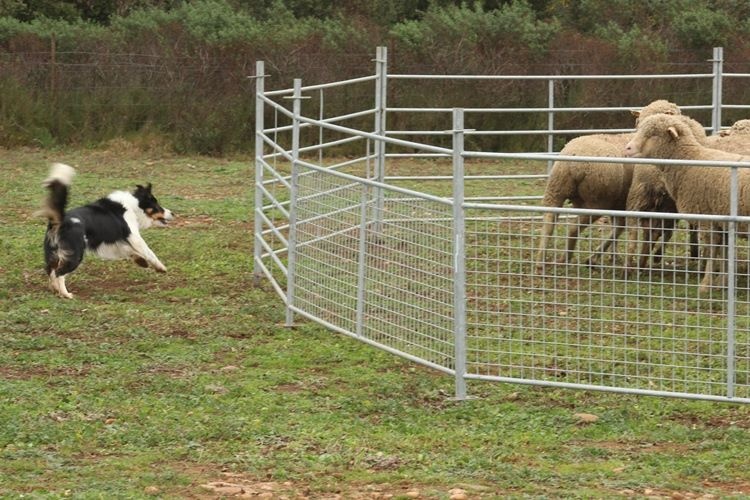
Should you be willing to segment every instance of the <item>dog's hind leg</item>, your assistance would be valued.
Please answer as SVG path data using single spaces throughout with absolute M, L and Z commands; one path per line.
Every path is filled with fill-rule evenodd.
M 65 298 L 72 299 L 73 295 L 67 289 L 65 283 L 65 275 L 59 276 L 56 275 L 55 271 L 52 271 L 50 275 L 49 274 L 50 280 L 49 285 L 53 292 L 57 293 L 60 297 Z
M 66 287 L 65 281 L 66 275 L 64 275 L 58 278 L 59 282 L 60 291 L 60 295 L 65 298 L 71 299 L 73 298 L 73 294 L 68 291 Z

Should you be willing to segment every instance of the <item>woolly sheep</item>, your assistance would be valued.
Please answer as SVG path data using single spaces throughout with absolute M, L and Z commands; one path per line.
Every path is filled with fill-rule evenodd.
M 631 165 L 597 162 L 556 161 L 550 172 L 542 202 L 545 207 L 561 207 L 567 200 L 576 208 L 608 210 L 625 210 L 635 167 Z M 565 145 L 560 154 L 571 156 L 585 156 L 616 157 L 621 156 L 624 145 L 630 140 L 632 134 L 598 134 L 574 138 Z M 574 251 L 580 231 L 601 217 L 594 215 L 581 215 L 568 231 L 566 247 L 566 251 L 562 260 L 567 262 Z M 556 213 L 546 213 L 537 253 L 537 262 L 540 268 L 545 264 L 546 252 L 557 218 Z M 639 111 L 632 112 L 637 121 L 657 113 L 681 114 L 678 105 L 665 100 L 656 100 Z M 609 248 L 625 228 L 626 219 L 622 217 L 613 217 L 613 230 L 608 238 L 596 252 L 602 252 Z M 703 130 L 698 123 L 698 129 Z
M 676 204 L 668 192 L 660 173 L 656 167 L 649 165 L 635 165 L 633 178 L 626 202 L 626 210 L 631 211 L 672 213 L 677 213 Z M 664 247 L 671 239 L 675 225 L 675 219 L 669 218 L 640 218 L 637 225 L 641 229 L 643 236 L 639 239 L 637 234 L 637 229 L 633 230 L 629 239 L 631 243 L 628 253 L 635 261 L 629 264 L 641 268 L 646 266 L 649 256 L 653 255 L 654 262 L 658 262 L 663 252 Z M 696 256 L 697 251 L 694 246 L 691 250 L 691 255 Z M 642 248 L 636 250 L 639 240 Z
M 723 130 L 719 133 L 720 136 L 743 135 L 750 135 L 750 119 L 743 119 L 734 123 L 729 129 Z
M 626 202 L 626 210 L 631 211 L 671 213 L 677 212 L 676 205 L 669 193 L 660 173 L 653 165 L 635 165 L 633 178 Z M 636 259 L 635 255 L 641 255 L 633 264 L 640 268 L 645 267 L 649 256 L 653 255 L 655 263 L 660 259 L 665 245 L 671 240 L 676 221 L 670 218 L 640 218 L 630 236 L 631 245 L 628 253 Z M 695 120 L 672 109 L 669 105 L 677 106 L 667 101 L 654 101 L 669 104 L 662 104 L 641 117 L 638 113 L 634 112 L 637 127 L 640 120 L 661 112 L 660 109 L 667 109 L 669 115 L 679 115 L 689 126 L 695 136 L 703 143 L 707 138 L 704 127 Z M 699 252 L 696 232 L 691 230 L 689 234 L 691 257 L 697 257 Z M 636 249 L 639 239 L 637 235 L 637 226 L 642 230 L 641 247 L 636 253 Z M 629 138 L 633 137 L 632 133 Z
M 722 161 L 750 161 L 750 157 L 706 147 L 695 136 L 689 124 L 679 117 L 665 114 L 657 114 L 643 120 L 639 125 L 635 135 L 625 147 L 625 156 L 676 159 Z M 730 168 L 707 167 L 659 165 L 659 169 L 669 192 L 674 199 L 679 212 L 720 215 L 730 214 L 729 202 Z M 700 292 L 705 292 L 715 285 L 714 269 L 716 260 L 721 257 L 725 228 L 722 222 L 701 223 L 701 228 L 711 229 L 709 256 L 700 288 Z M 738 211 L 740 215 L 750 215 L 750 192 L 740 196 Z M 745 193 L 745 189 L 750 185 L 750 170 L 742 169 L 738 172 L 740 193 Z
M 701 141 L 704 145 L 710 148 L 719 149 L 723 151 L 742 154 L 750 154 L 750 120 L 745 119 L 735 122 L 729 129 L 723 130 L 718 134 L 709 137 Z

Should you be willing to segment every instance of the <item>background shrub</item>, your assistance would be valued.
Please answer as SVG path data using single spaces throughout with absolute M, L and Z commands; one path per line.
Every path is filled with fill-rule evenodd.
M 605 5 L 598 0 L 485 0 L 470 3 L 450 0 L 400 0 L 333 2 L 326 0 L 194 0 L 111 0 L 87 2 L 0 0 L 0 146 L 90 144 L 136 134 L 160 134 L 178 150 L 215 154 L 252 149 L 253 76 L 256 60 L 265 60 L 269 88 L 288 87 L 297 76 L 307 84 L 350 78 L 372 73 L 375 46 L 389 46 L 391 72 L 464 74 L 609 73 L 652 71 L 706 72 L 706 59 L 714 45 L 730 46 L 728 66 L 745 73 L 747 62 L 750 4 L 733 0 L 639 2 L 611 0 Z M 408 105 L 482 107 L 544 104 L 547 92 L 532 85 L 511 82 L 471 83 L 427 82 L 400 86 L 394 82 L 390 100 Z M 639 86 L 615 85 L 606 92 L 581 84 L 564 83 L 557 89 L 560 103 L 602 105 L 637 105 L 645 97 Z M 325 101 L 329 114 L 371 106 L 371 92 L 348 91 Z M 523 128 L 538 126 L 539 117 L 516 114 L 481 118 L 483 128 Z M 527 148 L 522 139 L 476 139 L 482 147 Z M 437 128 L 436 116 L 411 117 L 416 127 Z M 705 98 L 700 90 L 684 88 L 685 104 Z M 744 99 L 745 89 L 724 89 L 732 99 Z M 404 124 L 404 117 L 393 116 L 392 125 Z

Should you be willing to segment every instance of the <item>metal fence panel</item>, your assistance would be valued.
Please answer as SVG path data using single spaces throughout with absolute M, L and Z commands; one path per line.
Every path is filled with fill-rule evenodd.
M 453 323 L 451 277 L 452 267 L 450 206 L 430 201 L 411 200 L 400 193 L 384 190 L 385 203 L 379 206 L 376 187 L 320 172 L 303 170 L 299 184 L 297 215 L 297 244 L 295 305 L 301 309 L 348 333 L 438 366 L 453 367 L 452 327 Z
M 481 378 L 513 379 L 594 388 L 615 388 L 660 394 L 700 395 L 721 398 L 733 397 L 750 401 L 750 335 L 747 293 L 737 295 L 733 345 L 729 344 L 728 331 L 733 318 L 727 316 L 726 265 L 720 269 L 720 278 L 705 293 L 699 290 L 706 258 L 691 256 L 687 226 L 681 228 L 667 246 L 661 259 L 638 268 L 642 240 L 621 238 L 614 251 L 599 255 L 597 251 L 609 238 L 611 225 L 597 224 L 580 238 L 576 249 L 565 262 L 568 229 L 578 221 L 573 218 L 565 221 L 552 239 L 545 263 L 539 260 L 538 249 L 542 210 L 537 214 L 503 211 L 490 220 L 473 220 L 467 228 L 468 363 L 470 374 Z M 741 239 L 738 288 L 747 292 L 747 241 Z M 679 222 L 669 218 L 663 220 L 667 227 Z

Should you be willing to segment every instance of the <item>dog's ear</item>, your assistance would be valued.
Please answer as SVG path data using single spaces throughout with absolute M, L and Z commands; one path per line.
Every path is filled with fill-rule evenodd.
M 145 189 L 142 185 L 138 184 L 136 186 L 137 191 L 138 190 L 145 190 Z
M 152 183 L 149 182 L 146 187 L 146 190 L 150 193 L 152 190 Z

